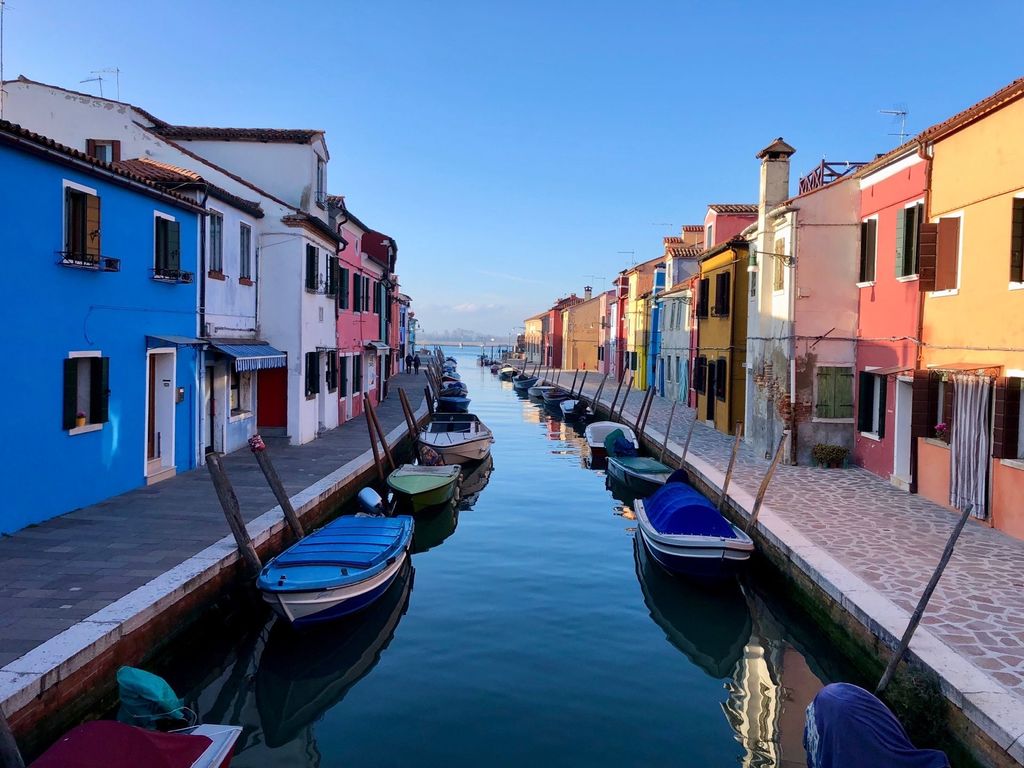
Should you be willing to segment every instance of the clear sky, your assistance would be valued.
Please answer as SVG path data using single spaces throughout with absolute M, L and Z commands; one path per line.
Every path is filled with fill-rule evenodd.
M 200 125 L 323 128 L 331 151 L 329 191 L 344 194 L 359 218 L 398 239 L 400 280 L 427 332 L 460 326 L 503 336 L 559 296 L 591 283 L 600 291 L 618 270 L 661 253 L 661 238 L 685 223 L 701 223 L 708 202 L 755 202 L 757 184 L 756 151 L 780 134 L 795 147 L 794 178 L 821 160 L 866 160 L 896 144 L 896 124 L 878 109 L 909 108 L 908 129 L 916 133 L 1024 75 L 1024 1 L 956 2 L 606 2 L 602 0 L 524 0 L 514 3 L 478 1 L 165 2 L 7 0 L 5 77 L 17 75 L 98 93 L 90 71 L 115 66 L 121 69 L 121 97 L 169 121 Z

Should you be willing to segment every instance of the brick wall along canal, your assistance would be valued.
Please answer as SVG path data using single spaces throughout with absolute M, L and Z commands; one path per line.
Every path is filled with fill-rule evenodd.
M 605 487 L 604 473 L 586 469 L 583 434 L 517 394 L 463 350 L 458 368 L 473 400 L 471 407 L 495 432 L 494 469 L 485 490 L 434 518 L 419 522 L 414 566 L 377 605 L 350 620 L 298 635 L 263 613 L 226 639 L 220 626 L 160 670 L 208 722 L 231 722 L 246 726 L 233 766 L 522 765 L 806 765 L 801 744 L 804 708 L 823 683 L 838 679 L 859 682 L 844 661 L 822 646 L 809 622 L 747 579 L 713 590 L 669 577 L 634 548 L 632 521 Z

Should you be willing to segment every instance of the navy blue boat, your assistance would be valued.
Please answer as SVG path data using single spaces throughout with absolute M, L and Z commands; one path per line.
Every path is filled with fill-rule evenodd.
M 468 412 L 470 401 L 469 397 L 461 396 L 446 396 L 442 395 L 438 397 L 438 407 L 440 411 L 447 412 L 453 412 L 464 413 Z
M 465 397 L 468 393 L 468 388 L 464 383 L 458 382 L 445 384 L 439 392 L 439 396 L 446 397 Z
M 637 499 L 634 505 L 640 537 L 653 558 L 664 568 L 673 573 L 715 578 L 729 575 L 737 563 L 748 560 L 754 548 L 751 538 L 723 517 L 709 500 L 686 482 L 670 480 L 647 499 Z

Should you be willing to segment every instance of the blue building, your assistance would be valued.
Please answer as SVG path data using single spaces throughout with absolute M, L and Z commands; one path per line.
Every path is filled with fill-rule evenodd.
M 7 436 L 1 456 L 8 497 L 0 512 L 0 533 L 8 533 L 196 466 L 198 445 L 197 357 L 204 342 L 197 340 L 197 297 L 194 282 L 197 260 L 199 208 L 184 197 L 162 190 L 142 178 L 0 120 L 0 245 L 10 267 L 0 285 L 0 302 L 8 322 L 6 374 L 0 384 L 7 409 Z
M 665 373 L 661 362 L 662 314 L 662 306 L 658 296 L 664 292 L 666 274 L 664 265 L 660 264 L 656 267 L 653 276 L 653 287 L 647 302 L 647 306 L 649 314 L 648 325 L 649 330 L 646 363 L 647 369 L 646 373 L 648 386 L 653 386 L 658 395 L 664 396 L 665 390 Z

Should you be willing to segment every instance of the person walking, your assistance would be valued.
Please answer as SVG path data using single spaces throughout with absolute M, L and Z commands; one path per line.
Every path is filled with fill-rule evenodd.
M 407 373 L 413 367 L 414 359 L 412 353 L 408 353 L 405 357 L 405 369 Z
M 415 374 L 418 375 L 421 363 L 418 353 L 413 359 L 413 363 Z

